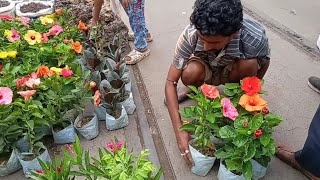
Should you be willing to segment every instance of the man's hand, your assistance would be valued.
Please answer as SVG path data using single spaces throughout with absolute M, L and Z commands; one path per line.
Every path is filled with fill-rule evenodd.
M 130 5 L 132 2 L 132 0 L 122 0 L 121 3 L 124 9 L 127 10 L 129 9 Z
M 189 152 L 189 148 L 188 144 L 191 139 L 190 135 L 185 131 L 177 131 L 176 133 L 176 137 L 178 145 L 179 151 L 180 149 L 181 154 L 186 154 L 182 156 L 187 160 L 187 161 L 191 163 L 193 162 L 190 151 Z

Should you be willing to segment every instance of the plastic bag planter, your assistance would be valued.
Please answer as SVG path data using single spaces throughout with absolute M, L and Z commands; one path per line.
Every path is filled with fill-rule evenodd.
M 190 145 L 191 144 L 195 141 L 193 140 L 192 139 L 189 143 L 189 147 L 192 158 L 194 162 L 194 164 L 192 168 L 191 167 L 192 173 L 193 173 L 199 176 L 206 176 L 211 169 L 216 159 L 216 157 L 209 157 L 204 155 Z
M 53 9 L 53 2 L 47 1 L 30 1 L 28 2 L 23 2 L 16 4 L 16 15 L 20 17 L 29 17 L 34 18 L 32 17 L 37 17 L 49 14 L 52 14 L 54 10 Z M 41 3 L 45 5 L 50 6 L 49 8 L 45 9 L 43 9 L 35 13 L 30 12 L 26 13 L 22 13 L 20 10 L 20 8 L 24 5 L 31 3 L 33 2 L 34 3 Z
M 28 152 L 30 148 L 30 144 L 29 143 L 26 139 L 22 138 L 20 140 L 16 142 L 16 147 L 19 151 L 20 152 Z
M 125 88 L 124 86 L 125 91 L 130 92 L 131 92 L 132 84 L 130 80 L 129 82 L 125 84 Z
M 106 109 L 102 106 L 95 106 L 94 109 L 95 114 L 96 114 L 99 121 L 103 121 L 106 120 L 106 113 L 107 115 Z
M 43 126 L 45 127 L 37 128 L 35 130 L 36 135 L 37 134 L 41 134 L 45 136 L 48 135 L 52 135 L 52 132 L 50 127 L 48 126 Z
M 7 15 L 9 15 L 13 17 L 15 16 L 15 2 L 14 2 L 10 0 L 4 0 L 6 1 L 11 4 L 9 4 L 9 5 L 5 7 L 1 7 L 0 10 L 0 14 Z
M 253 178 L 254 180 L 258 180 L 262 178 L 266 175 L 267 169 L 267 167 L 265 167 L 260 164 L 256 161 L 252 159 L 253 160 L 250 160 L 253 167 Z
M 65 128 L 60 131 L 56 132 L 55 133 L 53 129 L 52 128 L 53 140 L 54 138 L 54 143 L 59 144 L 64 144 L 71 143 L 75 142 L 75 132 L 76 134 L 74 127 L 72 123 L 67 127 Z
M 13 149 L 13 150 L 10 157 L 8 161 L 5 165 L 0 165 L 0 176 L 6 176 L 15 172 L 19 170 L 20 168 L 21 170 L 21 164 L 20 164 L 16 150 Z
M 80 116 L 79 114 L 75 121 L 74 126 L 80 133 L 85 139 L 90 140 L 98 136 L 99 132 L 99 124 L 97 115 L 92 113 L 84 113 L 84 115 L 80 114 Z M 82 120 L 84 117 L 88 117 L 89 116 L 93 116 L 93 117 L 88 123 L 81 127 L 79 127 L 77 126 L 78 122 Z
M 127 126 L 129 122 L 128 121 L 128 116 L 124 107 L 122 105 L 121 107 L 121 114 L 119 118 L 117 119 L 116 119 L 112 116 L 107 113 L 106 114 L 106 126 L 108 130 L 114 130 L 122 128 Z
M 35 170 L 42 169 L 38 161 L 38 158 L 44 162 L 51 162 L 51 159 L 47 149 L 45 149 L 45 151 L 40 155 L 32 160 L 28 161 L 23 160 L 24 155 L 20 153 L 19 160 L 22 166 L 23 170 L 24 173 L 26 177 L 30 177 L 31 176 L 31 172 L 29 171 Z
M 136 105 L 135 105 L 132 93 L 130 93 L 129 97 L 124 101 L 120 103 L 125 109 L 127 113 L 127 114 L 131 115 L 129 114 L 133 114 L 136 108 Z
M 235 174 L 228 170 L 227 169 L 223 163 L 223 162 L 222 158 L 220 161 L 220 165 L 218 173 L 218 179 L 221 180 L 246 180 L 246 178 L 242 175 L 240 176 Z

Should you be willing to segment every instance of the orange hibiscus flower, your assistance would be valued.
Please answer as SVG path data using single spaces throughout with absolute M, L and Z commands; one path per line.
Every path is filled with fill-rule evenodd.
M 219 91 L 216 88 L 216 87 L 210 85 L 204 84 L 201 87 L 202 92 L 207 98 L 214 99 L 220 97 Z
M 251 112 L 256 111 L 260 111 L 264 108 L 267 107 L 267 102 L 263 99 L 257 94 L 253 95 L 254 96 L 249 96 L 245 94 L 240 98 L 239 103 L 240 105 L 248 111 Z
M 84 24 L 86 23 L 84 23 L 80 20 L 78 25 L 78 29 L 82 30 L 86 30 L 89 28 Z
M 80 54 L 81 53 L 83 48 L 82 47 L 81 43 L 77 41 L 73 43 L 72 44 L 72 49 L 76 52 Z
M 44 66 L 40 66 L 37 71 L 38 76 L 41 77 L 45 76 L 46 77 L 53 75 L 53 73 L 48 67 L 43 65 Z
M 242 84 L 241 88 L 246 94 L 250 96 L 260 92 L 262 85 L 260 79 L 254 76 L 255 77 L 247 77 L 242 80 L 243 83 Z
M 57 15 L 62 15 L 62 9 L 56 9 L 55 12 Z

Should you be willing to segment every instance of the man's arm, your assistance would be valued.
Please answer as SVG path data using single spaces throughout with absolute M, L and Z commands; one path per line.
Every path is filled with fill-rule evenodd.
M 95 25 L 99 19 L 101 8 L 103 4 L 104 0 L 94 0 L 94 3 L 93 16 L 92 20 L 91 25 Z
M 168 73 L 165 88 L 165 93 L 168 111 L 172 122 L 179 149 L 180 149 L 181 154 L 185 154 L 187 149 L 189 152 L 188 144 L 188 143 L 190 139 L 190 135 L 185 131 L 180 131 L 179 129 L 182 125 L 181 117 L 179 111 L 179 107 L 177 93 L 177 83 L 181 77 L 182 71 L 171 65 L 171 66 Z M 183 157 L 185 158 L 191 162 L 192 160 L 190 153 L 188 153 Z

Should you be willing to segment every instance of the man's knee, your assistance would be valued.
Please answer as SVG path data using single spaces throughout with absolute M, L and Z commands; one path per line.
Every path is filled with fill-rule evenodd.
M 256 76 L 258 72 L 258 70 L 259 64 L 257 59 L 247 59 L 243 60 L 239 60 L 237 64 L 237 70 L 240 76 L 244 77 L 251 76 Z
M 201 62 L 195 61 L 193 61 L 188 63 L 186 68 L 182 71 L 181 80 L 182 81 L 184 85 L 195 85 L 199 86 L 204 82 L 205 76 L 205 67 Z

